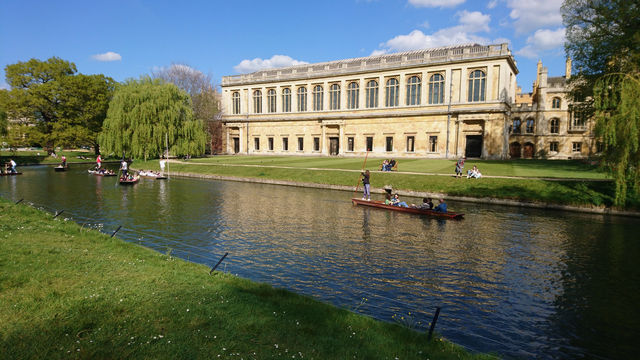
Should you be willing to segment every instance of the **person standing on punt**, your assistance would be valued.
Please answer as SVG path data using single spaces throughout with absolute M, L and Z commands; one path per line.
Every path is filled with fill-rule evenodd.
M 13 173 L 17 173 L 16 166 L 17 166 L 16 162 L 12 159 L 9 160 L 10 172 Z
M 128 174 L 128 165 L 127 161 L 123 158 L 122 163 L 121 161 L 122 178 L 126 179 Z
M 362 179 L 363 185 L 363 198 L 361 199 L 365 200 L 370 201 L 370 172 L 371 171 L 367 170 L 366 171 L 361 173 L 363 177 Z
M 101 156 L 99 153 L 96 159 L 96 169 L 100 169 L 101 167 L 101 163 L 102 161 Z

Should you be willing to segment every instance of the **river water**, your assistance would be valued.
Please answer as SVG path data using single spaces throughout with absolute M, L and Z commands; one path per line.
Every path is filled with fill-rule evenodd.
M 133 186 L 120 186 L 114 177 L 97 177 L 86 173 L 86 167 L 73 164 L 69 172 L 57 173 L 45 166 L 22 168 L 23 176 L 0 177 L 0 196 L 13 200 L 21 199 L 49 211 L 65 210 L 61 216 L 110 234 L 121 225 L 118 237 L 212 267 L 224 253 L 230 253 L 217 269 L 320 299 L 386 321 L 395 322 L 424 331 L 438 305 L 442 310 L 435 329 L 445 337 L 474 351 L 494 352 L 505 358 L 590 358 L 625 359 L 637 357 L 637 340 L 640 333 L 640 252 L 639 219 L 555 211 L 449 202 L 449 209 L 466 214 L 463 221 L 443 221 L 414 215 L 351 206 L 349 192 L 171 177 L 168 181 L 145 179 Z M 405 198 L 410 203 L 420 199 Z

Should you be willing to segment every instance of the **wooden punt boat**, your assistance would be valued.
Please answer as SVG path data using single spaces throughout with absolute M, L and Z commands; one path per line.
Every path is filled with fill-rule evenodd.
M 399 206 L 387 205 L 382 201 L 377 201 L 373 200 L 369 201 L 356 198 L 351 198 L 353 205 L 359 205 L 372 207 L 390 210 L 435 217 L 446 219 L 453 219 L 458 220 L 463 219 L 464 214 L 451 212 L 444 213 L 438 212 L 431 210 L 426 210 L 414 208 L 408 207 L 410 208 L 401 207 Z
M 118 174 L 112 173 L 105 173 L 94 170 L 89 169 L 88 172 L 90 174 L 94 174 L 92 175 L 107 177 L 111 176 L 115 176 Z
M 0 173 L 0 176 L 6 176 L 19 175 L 23 174 L 21 172 L 17 172 L 15 173 Z
M 138 182 L 140 178 L 137 174 L 136 176 L 133 177 L 133 179 L 125 179 L 121 178 L 119 179 L 119 183 L 122 185 L 132 185 Z
M 64 166 L 64 167 L 60 165 L 59 165 L 55 167 L 54 166 L 54 170 L 57 172 L 67 171 L 68 170 L 68 166 Z

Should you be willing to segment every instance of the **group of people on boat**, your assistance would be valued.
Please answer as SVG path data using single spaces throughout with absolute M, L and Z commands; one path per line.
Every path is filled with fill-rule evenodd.
M 115 172 L 112 170 L 104 168 L 98 167 L 96 166 L 95 168 L 91 169 L 91 172 L 95 174 L 102 175 L 107 175 L 111 176 L 115 175 Z
M 383 171 L 392 171 L 393 168 L 396 167 L 397 163 L 398 162 L 394 159 L 386 159 L 382 162 L 380 170 Z
M 4 167 L 1 171 L 6 174 L 10 174 L 10 173 L 14 174 L 17 173 L 16 166 L 17 166 L 16 162 L 12 159 L 8 159 L 10 160 L 4 164 Z
M 411 208 L 422 210 L 432 210 L 438 212 L 447 213 L 447 204 L 443 198 L 439 199 L 439 204 L 434 207 L 434 204 L 431 198 L 424 197 L 422 204 L 413 204 L 409 205 L 405 202 L 400 200 L 398 193 L 392 195 L 389 191 L 386 194 L 385 205 L 398 206 L 400 207 Z
M 144 177 L 152 177 L 154 178 L 163 176 L 160 172 L 149 170 L 141 170 L 137 173 L 141 176 Z

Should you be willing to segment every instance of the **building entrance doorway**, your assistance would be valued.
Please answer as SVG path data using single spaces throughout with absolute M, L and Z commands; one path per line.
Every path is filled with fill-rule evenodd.
M 330 137 L 329 140 L 329 147 L 330 147 L 329 151 L 330 155 L 338 155 L 339 153 L 339 138 L 337 137 Z
M 240 139 L 237 137 L 233 137 L 233 150 L 234 154 L 238 154 L 240 151 Z
M 509 147 L 509 153 L 511 158 L 520 158 L 521 156 L 521 147 L 520 143 L 516 142 L 512 143 L 511 143 Z
M 528 142 L 524 144 L 523 151 L 523 158 L 525 158 L 532 159 L 534 155 L 535 149 L 535 145 L 531 143 Z
M 466 143 L 465 156 L 471 158 L 478 158 L 482 156 L 482 152 L 483 140 L 482 135 L 466 135 Z

